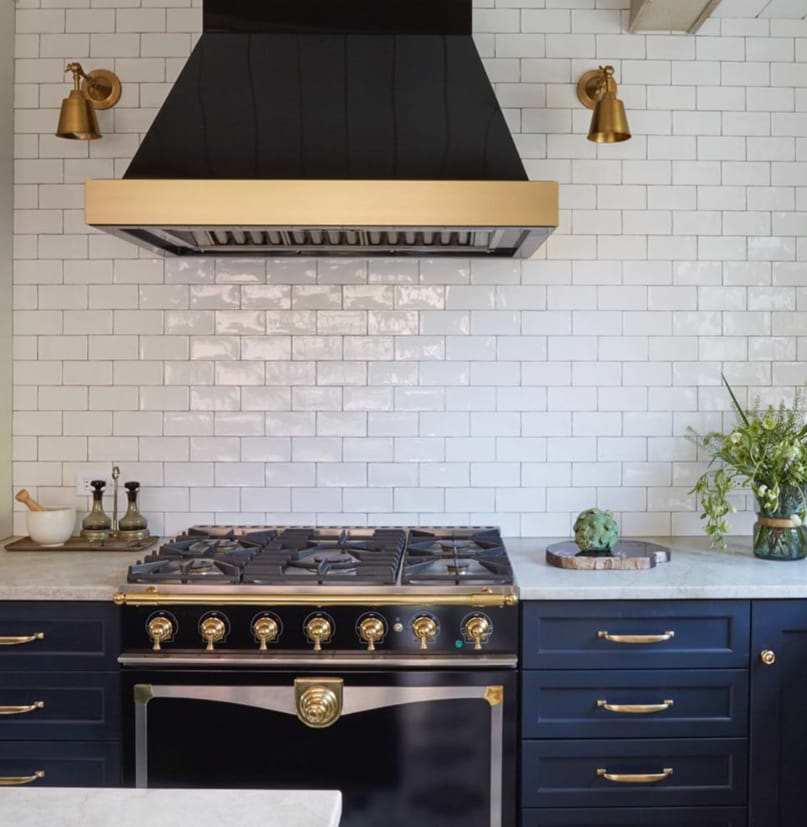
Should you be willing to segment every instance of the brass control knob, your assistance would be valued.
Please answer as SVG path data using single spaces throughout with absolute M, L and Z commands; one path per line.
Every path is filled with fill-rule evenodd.
M 275 640 L 279 633 L 279 629 L 277 621 L 270 617 L 259 617 L 253 624 L 252 630 L 255 638 L 259 640 L 259 651 L 267 651 L 267 643 Z
M 491 633 L 491 624 L 489 619 L 484 616 L 475 616 L 468 619 L 465 625 L 464 629 L 466 636 L 474 641 L 474 650 L 482 650 L 482 641 Z
M 308 636 L 314 643 L 313 651 L 322 651 L 322 641 L 329 639 L 333 631 L 332 623 L 326 618 L 322 617 L 314 617 L 308 621 L 305 628 Z
M 362 640 L 367 643 L 367 651 L 371 652 L 376 650 L 375 644 L 383 638 L 386 630 L 385 622 L 380 618 L 371 616 L 362 620 L 359 625 L 359 634 Z
M 412 630 L 415 636 L 420 642 L 420 649 L 425 651 L 428 647 L 428 642 L 436 636 L 437 632 L 437 625 L 434 619 L 424 615 L 416 618 L 412 623 Z
M 760 658 L 762 663 L 769 666 L 775 664 L 776 660 L 776 655 L 773 650 L 765 649 L 760 654 Z
M 226 623 L 220 618 L 212 616 L 204 619 L 200 625 L 200 631 L 203 638 L 206 642 L 206 651 L 214 651 L 214 644 L 222 640 L 226 633 Z
M 147 631 L 153 643 L 152 647 L 154 651 L 160 651 L 162 642 L 169 640 L 173 635 L 174 630 L 173 624 L 169 618 L 161 616 L 151 618 L 147 625 Z

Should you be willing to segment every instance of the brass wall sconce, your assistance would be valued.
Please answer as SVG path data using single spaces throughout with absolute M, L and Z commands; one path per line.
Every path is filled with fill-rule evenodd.
M 614 76 L 614 66 L 607 66 L 585 73 L 580 79 L 577 89 L 578 98 L 585 106 L 594 110 L 588 135 L 588 140 L 599 143 L 614 143 L 629 140 L 631 135 L 623 102 L 617 98 L 617 86 Z
M 80 63 L 69 63 L 64 71 L 73 73 L 74 88 L 62 102 L 56 137 L 77 140 L 91 140 L 100 138 L 101 134 L 95 113 L 96 109 L 107 109 L 115 106 L 121 96 L 121 83 L 117 76 L 109 70 L 98 69 L 85 73 Z

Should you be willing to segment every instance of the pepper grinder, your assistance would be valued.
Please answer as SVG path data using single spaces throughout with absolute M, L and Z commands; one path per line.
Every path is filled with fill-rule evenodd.
M 111 528 L 111 521 L 103 509 L 103 492 L 106 484 L 104 480 L 92 480 L 91 484 L 93 491 L 93 500 L 92 509 L 82 522 L 81 536 L 91 542 L 98 542 L 108 540 Z
M 128 481 L 124 486 L 127 492 L 128 504 L 127 512 L 120 520 L 118 526 L 118 537 L 131 543 L 140 543 L 148 536 L 147 521 L 139 511 L 137 500 L 140 483 L 136 481 Z

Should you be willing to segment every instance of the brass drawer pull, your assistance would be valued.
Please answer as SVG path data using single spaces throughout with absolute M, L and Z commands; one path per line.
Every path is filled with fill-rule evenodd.
M 596 770 L 597 775 L 610 782 L 617 783 L 657 783 L 670 777 L 673 773 L 673 768 L 664 768 L 660 773 L 645 773 L 633 774 L 611 773 L 602 767 Z
M 675 635 L 675 631 L 666 631 L 660 634 L 627 635 L 613 634 L 601 629 L 597 634 L 597 638 L 607 640 L 611 642 L 623 644 L 653 644 L 671 640 Z
M 37 770 L 34 774 L 29 776 L 9 777 L 0 777 L 0 786 L 19 786 L 31 783 L 45 777 L 45 772 L 41 770 Z
M 44 701 L 40 700 L 28 705 L 8 706 L 0 706 L 0 716 L 9 715 L 17 715 L 31 712 L 37 709 L 41 709 L 45 706 Z
M 0 645 L 7 646 L 18 645 L 25 644 L 44 639 L 44 633 L 40 632 L 31 635 L 19 636 L 4 636 L 0 637 Z
M 654 704 L 612 704 L 603 699 L 596 700 L 596 706 L 607 710 L 611 712 L 627 714 L 642 714 L 655 713 L 667 710 L 674 704 L 674 699 L 667 699 L 660 703 Z

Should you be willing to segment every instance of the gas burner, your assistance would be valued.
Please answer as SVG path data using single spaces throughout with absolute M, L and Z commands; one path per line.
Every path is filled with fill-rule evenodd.
M 469 585 L 508 585 L 513 583 L 513 574 L 498 528 L 458 528 L 454 529 L 411 530 L 404 559 L 401 582 L 405 585 L 436 585 L 440 584 Z
M 178 557 L 151 555 L 151 558 L 130 567 L 128 581 L 135 583 L 165 583 L 180 584 L 209 582 L 238 583 L 240 579 L 240 568 L 233 563 L 211 557 Z

